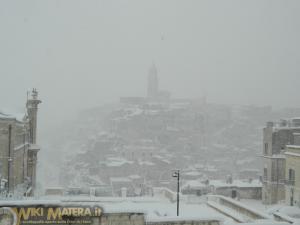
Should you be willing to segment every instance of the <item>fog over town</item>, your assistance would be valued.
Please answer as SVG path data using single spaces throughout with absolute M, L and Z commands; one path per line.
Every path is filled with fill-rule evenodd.
M 90 201 L 99 204 L 105 213 L 98 224 L 132 224 L 158 224 L 177 224 L 178 220 L 187 224 L 255 224 L 262 221 L 266 224 L 300 224 L 300 106 L 299 97 L 300 75 L 300 2 L 277 0 L 176 1 L 100 0 L 79 1 L 75 0 L 17 1 L 0 0 L 0 208 L 9 205 L 38 204 L 34 201 L 63 201 L 86 203 Z M 144 214 L 141 218 L 124 220 L 116 219 L 113 213 L 138 213 L 141 208 Z

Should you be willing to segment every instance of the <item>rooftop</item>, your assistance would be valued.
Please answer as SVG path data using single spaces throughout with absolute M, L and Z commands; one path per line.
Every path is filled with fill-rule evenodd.
M 225 181 L 221 180 L 211 180 L 209 184 L 210 185 L 216 187 L 262 187 L 262 183 L 258 180 L 252 180 L 251 182 L 243 180 L 233 180 L 233 182 L 231 183 L 226 183 Z
M 69 205 L 96 206 L 103 207 L 104 212 L 109 213 L 146 213 L 146 221 L 167 221 L 202 220 L 217 220 L 229 222 L 225 224 L 230 224 L 234 223 L 233 220 L 227 217 L 204 204 L 189 204 L 183 201 L 180 206 L 180 216 L 176 217 L 176 203 L 171 203 L 168 199 L 164 198 L 146 197 L 126 198 L 104 197 L 99 198 L 91 197 L 82 197 L 62 198 L 59 200 L 54 200 L 48 197 L 40 200 L 28 200 L 6 201 L 0 201 L 0 205 L 10 206 L 48 205 L 60 205 L 65 206 Z
M 11 113 L 6 110 L 0 110 L 0 119 L 11 120 L 16 120 L 22 122 L 25 115 L 25 113 Z
M 286 145 L 287 148 L 292 149 L 300 149 L 300 145 Z
M 232 183 L 228 183 L 224 180 L 210 180 L 208 186 L 213 186 L 217 188 L 220 187 L 262 187 L 262 183 L 258 180 L 253 180 L 250 182 L 247 180 L 233 180 L 233 182 Z M 207 187 L 207 186 L 203 181 L 199 180 L 188 180 L 190 181 L 186 181 L 182 188 L 200 188 Z
M 300 146 L 298 145 L 287 145 L 286 148 L 287 146 L 286 150 L 285 155 L 290 156 L 295 156 L 300 157 Z
M 275 154 L 273 155 L 269 156 L 267 155 L 262 156 L 265 158 L 282 159 L 285 159 L 285 155 L 283 154 Z

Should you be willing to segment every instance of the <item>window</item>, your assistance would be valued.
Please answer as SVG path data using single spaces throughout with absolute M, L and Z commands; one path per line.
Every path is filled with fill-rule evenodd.
M 264 146 L 264 155 L 268 155 L 268 143 L 265 143 Z
M 264 172 L 263 176 L 264 174 L 263 179 L 266 180 L 267 180 L 267 176 L 268 178 L 267 173 L 267 168 L 264 168 Z
M 289 179 L 288 180 L 290 185 L 294 185 L 295 183 L 295 170 L 293 169 L 289 169 Z

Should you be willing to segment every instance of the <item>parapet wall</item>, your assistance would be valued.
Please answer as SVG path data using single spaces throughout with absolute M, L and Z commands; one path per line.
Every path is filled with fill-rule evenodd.
M 143 213 L 110 213 L 106 214 L 103 214 L 100 219 L 100 222 L 93 224 L 96 225 L 138 225 L 145 225 L 145 217 Z
M 220 221 L 216 220 L 176 220 L 172 221 L 161 221 L 151 222 L 147 222 L 146 225 L 184 225 L 182 224 L 187 225 L 220 225 L 221 223 Z
M 246 206 L 241 203 L 229 198 L 222 196 L 209 196 L 208 199 L 208 204 L 210 201 L 218 203 L 220 205 L 233 210 L 239 214 L 247 217 L 253 220 L 259 220 L 270 219 L 270 217 L 268 215 L 261 213 Z
M 57 201 L 43 203 L 42 200 L 38 203 L 29 202 L 21 206 L 18 201 L 13 201 L 10 205 L 8 202 L 4 205 L 0 206 L 0 224 L 39 224 L 56 225 L 60 224 L 79 225 L 83 224 L 96 225 L 172 225 L 220 225 L 221 221 L 216 218 L 196 218 L 164 217 L 146 218 L 146 214 L 143 212 L 137 212 L 136 209 L 131 212 L 125 211 L 119 211 L 119 209 L 111 209 L 107 211 L 96 203 L 95 202 L 75 204 L 68 202 L 61 203 Z

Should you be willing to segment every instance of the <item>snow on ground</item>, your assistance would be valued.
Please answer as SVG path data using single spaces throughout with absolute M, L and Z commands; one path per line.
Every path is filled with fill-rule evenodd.
M 300 208 L 296 207 L 297 206 L 291 207 L 292 206 L 287 206 L 283 204 L 269 205 L 265 205 L 259 200 L 246 199 L 242 199 L 241 202 L 249 207 L 259 211 L 264 212 L 270 215 L 276 214 L 283 218 L 284 218 L 290 221 L 294 221 L 296 225 L 297 224 L 300 224 Z M 274 222 L 272 223 L 268 223 L 270 224 L 274 224 Z M 287 224 L 289 223 L 284 223 Z
M 118 212 L 135 212 L 146 213 L 146 221 L 155 221 L 162 220 L 160 221 L 173 220 L 196 220 L 217 219 L 223 221 L 225 225 L 237 224 L 236 222 L 206 205 L 207 204 L 189 204 L 185 202 L 181 202 L 180 207 L 180 215 L 178 218 L 176 215 L 176 202 L 172 203 L 166 198 L 146 197 L 127 198 L 105 197 L 98 198 L 96 197 L 62 197 L 58 200 L 58 196 L 52 197 L 44 197 L 43 199 L 35 200 L 9 201 L 0 201 L 0 205 L 4 206 L 11 205 L 15 205 L 46 204 L 70 204 L 97 205 L 102 206 L 105 212 L 111 213 Z
M 242 199 L 239 201 L 245 205 L 249 206 L 249 208 L 252 208 L 262 212 L 266 212 L 267 214 L 268 209 L 272 208 L 273 207 L 275 206 L 273 205 L 264 205 L 261 200 L 247 199 Z
M 243 223 L 243 225 L 290 225 L 289 223 L 283 222 L 267 221 L 255 221 L 257 222 L 249 223 Z
M 294 223 L 295 224 L 300 224 L 300 208 L 296 206 L 277 205 L 276 205 L 269 209 L 268 210 L 269 213 L 274 214 L 274 215 L 282 218 L 286 220 Z
M 15 205 L 21 206 L 21 205 L 44 204 L 52 204 L 57 205 L 61 204 L 72 205 L 98 205 L 103 207 L 104 211 L 108 213 L 125 212 L 129 212 L 146 213 L 146 221 L 165 221 L 172 220 L 170 221 L 185 220 L 200 220 L 215 219 L 223 221 L 223 225 L 233 225 L 238 224 L 234 220 L 224 215 L 203 203 L 191 204 L 181 200 L 180 209 L 180 216 L 176 217 L 176 202 L 170 202 L 167 198 L 159 197 L 141 197 L 129 198 L 107 197 L 92 197 L 82 196 L 70 197 L 48 196 L 37 200 L 7 201 L 0 201 L 0 206 Z M 252 200 L 241 200 L 241 203 L 245 204 L 251 208 L 265 212 L 268 210 L 275 210 L 277 207 L 270 208 L 272 207 L 266 208 L 260 201 Z M 280 222 L 276 222 L 272 220 L 259 220 L 249 223 L 242 223 L 246 225 L 288 225 L 288 223 Z M 278 206 L 281 213 L 290 212 L 290 208 L 286 207 Z M 293 213 L 295 210 L 293 206 Z
M 26 205 L 41 205 L 45 204 L 62 205 L 88 205 L 92 206 L 97 205 L 103 207 L 104 212 L 111 213 L 129 212 L 146 213 L 146 221 L 161 221 L 194 220 L 218 220 L 222 221 L 224 225 L 234 225 L 238 223 L 229 217 L 210 207 L 205 203 L 191 203 L 181 200 L 180 205 L 180 216 L 176 217 L 176 202 L 171 202 L 166 198 L 161 196 L 159 197 L 130 197 L 126 198 L 116 197 L 100 197 L 78 196 L 65 197 L 59 196 L 45 196 L 37 200 L 22 200 L 16 201 L 10 200 L 0 201 L 0 206 L 19 205 L 17 206 Z M 241 200 L 241 204 L 243 204 L 258 211 L 271 213 L 272 210 L 277 212 L 289 214 L 299 214 L 300 209 L 292 207 L 292 212 L 290 207 L 277 206 L 267 207 L 260 203 L 262 201 L 252 200 Z M 259 220 L 249 223 L 242 223 L 246 225 L 288 225 L 288 223 L 273 221 L 270 216 L 270 219 L 263 220 Z

